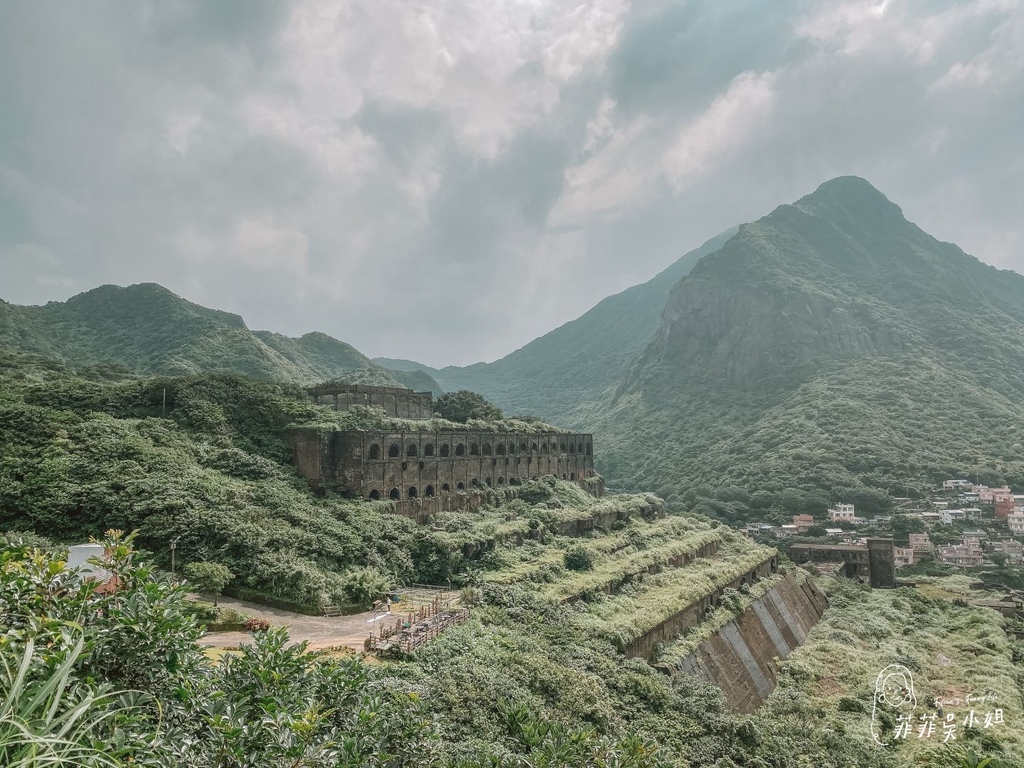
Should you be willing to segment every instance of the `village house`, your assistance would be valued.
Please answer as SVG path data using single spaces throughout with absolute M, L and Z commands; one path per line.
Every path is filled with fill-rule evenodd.
M 965 544 L 955 545 L 943 546 L 939 548 L 939 558 L 941 562 L 962 567 L 975 567 L 981 565 L 983 558 L 982 550 Z
M 1006 518 L 1017 508 L 1017 504 L 1013 496 L 1005 494 L 1000 494 L 994 498 L 993 506 L 996 519 Z
M 971 484 L 969 480 L 963 479 L 952 479 L 943 481 L 943 490 L 954 490 L 966 488 L 970 488 Z
M 839 503 L 834 507 L 830 507 L 827 511 L 829 520 L 834 521 L 842 521 L 853 522 L 855 517 L 855 510 L 853 504 Z
M 1024 535 L 1024 510 L 1020 510 L 1018 509 L 1006 518 L 1010 531 L 1014 535 Z
M 797 529 L 798 533 L 806 533 L 809 528 L 815 525 L 815 520 L 812 515 L 804 514 L 792 516 L 792 523 Z
M 783 524 L 775 532 L 778 537 L 787 538 L 798 534 L 798 529 L 796 525 L 788 524 Z
M 991 551 L 995 553 L 1002 553 L 1006 558 L 1007 564 L 1017 566 L 1024 564 L 1024 546 L 1021 542 L 1010 539 L 1005 539 L 991 544 Z
M 941 522 L 941 513 L 937 511 L 923 511 L 918 514 L 919 519 L 927 525 L 934 525 Z
M 914 549 L 910 547 L 894 547 L 894 562 L 897 567 L 904 566 L 914 565 L 916 561 L 915 556 L 916 554 Z
M 919 558 L 921 554 L 926 554 L 932 552 L 932 545 L 928 533 L 911 533 L 908 535 L 909 541 L 909 547 L 917 553 Z
M 943 525 L 950 525 L 955 521 L 966 519 L 966 512 L 961 509 L 949 509 L 941 511 L 941 521 Z

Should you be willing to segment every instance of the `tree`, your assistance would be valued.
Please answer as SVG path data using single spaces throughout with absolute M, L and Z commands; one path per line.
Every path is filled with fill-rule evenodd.
M 441 395 L 435 402 L 434 406 L 437 413 L 444 418 L 454 422 L 465 423 L 471 419 L 490 421 L 501 419 L 503 415 L 501 410 L 482 396 L 469 390 L 462 390 Z
M 185 577 L 195 588 L 201 594 L 213 596 L 215 606 L 218 598 L 234 575 L 228 568 L 218 563 L 204 562 L 195 562 L 187 565 L 184 570 Z
M 567 569 L 575 571 L 586 571 L 592 569 L 594 563 L 592 553 L 582 545 L 575 545 L 566 550 L 564 557 L 564 564 Z

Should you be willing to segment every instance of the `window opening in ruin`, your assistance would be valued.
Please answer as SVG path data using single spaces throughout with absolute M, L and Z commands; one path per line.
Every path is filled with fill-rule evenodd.
M 402 470 L 405 471 L 408 467 L 408 463 L 406 462 L 402 462 L 401 465 Z
M 567 451 L 571 454 L 575 454 L 576 452 L 576 447 L 575 443 L 570 443 L 569 446 L 569 451 Z
M 564 472 L 562 475 L 562 479 L 568 479 L 566 474 Z
M 507 450 L 506 444 L 502 443 L 498 443 L 496 446 L 496 454 L 500 456 L 504 456 L 506 454 Z
M 372 444 L 369 449 L 368 456 L 369 460 L 375 460 L 380 458 L 380 446 L 377 444 Z
M 442 485 L 442 492 L 446 493 L 450 492 L 450 488 L 449 484 L 446 483 Z
M 531 448 L 531 452 L 537 454 L 539 451 L 537 443 L 532 443 Z
M 418 447 L 415 443 L 408 446 L 406 453 L 408 457 L 414 457 L 418 456 Z
M 497 459 L 492 459 L 492 467 L 497 465 Z
M 425 465 L 426 464 L 422 461 L 421 460 L 418 464 L 419 469 L 422 470 L 424 469 Z
M 443 444 L 440 448 L 440 457 L 448 457 L 450 453 L 449 445 Z
M 509 458 L 505 458 L 504 460 L 504 464 L 507 465 L 510 463 L 510 459 Z
M 514 442 L 513 443 L 509 443 L 508 448 L 508 450 L 509 454 L 514 455 L 516 452 L 516 446 Z
M 562 442 L 560 445 L 560 450 L 563 454 L 564 453 L 568 450 L 567 449 L 566 443 Z
M 478 478 L 473 478 L 471 482 L 471 485 L 475 487 L 479 487 L 481 484 Z
M 391 444 L 388 453 L 389 457 L 398 457 L 400 454 L 400 447 L 396 444 Z
M 470 446 L 470 455 L 479 455 L 479 448 L 478 444 L 474 443 L 473 442 Z
M 491 486 L 492 484 L 492 479 L 491 477 L 487 477 L 485 480 L 485 482 L 487 486 Z
M 434 456 L 434 451 L 435 451 L 433 443 L 427 443 L 424 447 L 424 456 L 429 457 Z
M 459 443 L 456 448 L 455 452 L 456 456 L 461 456 L 465 455 L 465 446 L 463 443 Z
M 521 442 L 519 448 L 519 452 L 522 453 L 527 453 L 529 449 L 527 443 L 525 442 Z
M 592 454 L 592 444 L 587 443 L 586 448 L 586 455 L 591 456 Z
M 394 487 L 389 494 L 390 499 L 394 500 L 398 500 L 400 497 L 400 492 L 398 488 Z
M 417 498 L 418 493 L 416 486 L 411 486 L 408 490 L 407 494 L 408 498 Z
M 492 455 L 492 447 L 490 443 L 484 443 L 482 451 L 483 455 L 488 456 Z
M 545 442 L 541 444 L 541 450 L 542 454 L 546 454 L 549 453 L 549 443 Z
M 425 497 L 432 497 L 436 494 L 434 488 L 432 485 L 428 485 L 425 490 Z
M 497 484 L 500 485 L 504 485 L 504 478 L 502 477 L 498 477 L 497 480 Z
M 379 490 L 374 489 L 370 492 L 369 497 L 370 500 L 378 500 L 381 498 L 381 494 Z
M 460 482 L 457 485 L 457 490 L 461 491 L 465 489 L 465 487 L 464 483 Z

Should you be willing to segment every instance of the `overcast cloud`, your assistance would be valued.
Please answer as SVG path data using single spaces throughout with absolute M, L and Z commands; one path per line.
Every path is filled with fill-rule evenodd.
M 994 265 L 1024 272 L 1024 6 L 1020 0 L 751 1 L 631 2 L 627 0 L 342 0 L 53 3 L 25 0 L 5 4 L 0 36 L 0 297 L 19 304 L 61 300 L 104 283 L 158 282 L 193 301 L 242 314 L 250 326 L 294 335 L 321 329 L 371 354 L 413 358 L 435 365 L 493 360 L 582 313 L 605 296 L 647 279 L 688 250 L 736 223 L 757 218 L 839 174 L 863 175 L 929 232 Z

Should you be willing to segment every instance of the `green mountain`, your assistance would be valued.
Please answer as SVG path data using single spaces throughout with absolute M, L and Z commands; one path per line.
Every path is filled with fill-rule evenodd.
M 348 344 L 321 333 L 310 333 L 296 339 L 269 332 L 249 330 L 241 317 L 191 303 L 157 284 L 140 284 L 124 288 L 110 284 L 73 297 L 66 302 L 51 302 L 43 306 L 16 306 L 0 301 L 0 347 L 19 353 L 38 355 L 59 360 L 70 367 L 113 366 L 139 374 L 184 375 L 206 372 L 238 373 L 258 378 L 310 383 L 342 377 L 362 382 L 442 391 L 426 374 L 392 373 L 377 365 Z
M 940 242 L 904 218 L 900 209 L 861 178 L 835 178 L 792 205 L 783 205 L 756 223 L 744 225 L 721 249 L 704 259 L 672 289 L 659 328 L 609 401 L 592 405 L 589 413 L 600 440 L 603 470 L 613 482 L 649 487 L 725 517 L 804 511 L 821 514 L 828 500 L 854 500 L 866 513 L 887 507 L 887 495 L 905 495 L 926 480 L 968 473 L 997 481 L 1024 482 L 1020 445 L 1024 437 L 1024 276 L 983 264 L 951 244 Z
M 539 416 L 555 423 L 583 428 L 587 421 L 575 412 L 580 406 L 611 395 L 628 370 L 630 364 L 658 328 L 660 316 L 673 285 L 693 268 L 702 257 L 719 249 L 737 230 L 731 229 L 709 240 L 698 248 L 686 254 L 649 281 L 606 298 L 582 316 L 556 329 L 497 361 L 462 367 L 431 368 L 412 361 L 378 358 L 374 362 L 394 370 L 422 370 L 432 376 L 447 390 L 467 389 L 478 392 L 498 404 L 508 413 Z

